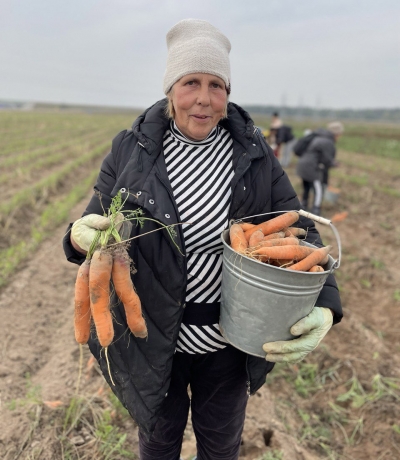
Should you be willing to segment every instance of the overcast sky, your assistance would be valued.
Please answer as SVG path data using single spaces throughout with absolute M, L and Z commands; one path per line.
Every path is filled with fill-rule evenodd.
M 232 43 L 231 59 L 232 101 L 241 104 L 282 104 L 290 106 L 306 105 L 313 107 L 355 108 L 400 107 L 400 0 L 118 0 L 0 0 L 0 99 L 139 107 L 146 107 L 163 97 L 162 83 L 167 53 L 165 34 L 176 22 L 189 17 L 207 20 L 220 29 Z

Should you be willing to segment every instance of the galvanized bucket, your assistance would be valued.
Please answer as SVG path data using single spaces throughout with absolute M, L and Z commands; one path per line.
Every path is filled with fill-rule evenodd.
M 225 339 L 233 346 L 251 355 L 265 357 L 262 347 L 263 343 L 296 338 L 290 332 L 290 327 L 310 313 L 329 274 L 339 266 L 340 262 L 335 260 L 330 256 L 324 272 L 314 273 L 292 271 L 266 264 L 239 254 L 230 248 L 229 230 L 225 230 L 221 236 L 223 243 L 222 291 L 221 296 L 220 330 Z M 302 242 L 300 244 L 315 247 L 308 243 Z M 313 216 L 307 212 L 308 217 Z M 338 240 L 337 231 L 335 234 Z

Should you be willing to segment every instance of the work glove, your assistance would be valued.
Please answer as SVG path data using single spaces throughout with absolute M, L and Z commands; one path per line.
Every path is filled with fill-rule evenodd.
M 301 337 L 292 340 L 271 342 L 263 344 L 263 350 L 267 353 L 266 360 L 272 362 L 279 362 L 294 363 L 299 362 L 304 359 L 307 354 L 316 348 L 332 326 L 333 322 L 333 316 L 332 312 L 329 308 L 319 307 L 314 307 L 310 314 L 303 318 L 291 327 L 290 331 L 292 335 Z
M 89 214 L 74 222 L 71 229 L 71 237 L 74 242 L 84 251 L 88 252 L 92 242 L 95 237 L 97 230 L 106 230 L 110 226 L 110 222 L 109 218 L 96 214 Z

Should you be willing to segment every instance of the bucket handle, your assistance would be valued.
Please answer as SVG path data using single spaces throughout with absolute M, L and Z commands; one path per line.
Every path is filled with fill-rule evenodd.
M 334 261 L 330 270 L 331 273 L 340 267 L 342 250 L 341 249 L 341 242 L 338 230 L 336 228 L 333 224 L 331 220 L 308 212 L 301 209 L 299 210 L 293 210 L 301 216 L 308 218 L 314 221 L 324 225 L 329 225 L 336 239 L 337 244 L 338 248 L 338 259 Z M 273 211 L 252 216 L 248 216 L 241 219 L 233 220 L 230 223 L 229 227 L 234 223 L 243 221 L 244 219 L 248 219 L 265 215 L 274 214 L 285 212 L 291 212 L 289 211 Z
M 341 241 L 338 230 L 336 228 L 333 224 L 331 220 L 322 217 L 308 212 L 301 209 L 298 211 L 299 215 L 310 219 L 316 222 L 320 223 L 324 225 L 329 225 L 336 239 L 337 244 L 338 248 L 338 259 L 334 261 L 331 268 L 331 272 L 336 269 L 340 268 L 341 258 Z

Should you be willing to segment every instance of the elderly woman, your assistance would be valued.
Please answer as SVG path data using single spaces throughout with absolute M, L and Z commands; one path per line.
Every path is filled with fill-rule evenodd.
M 96 337 L 90 338 L 89 345 L 112 389 L 138 424 L 141 460 L 175 460 L 179 457 L 190 406 L 199 460 L 238 459 L 248 396 L 261 387 L 276 361 L 296 362 L 315 348 L 334 322 L 340 321 L 342 315 L 338 291 L 333 276 L 329 276 L 312 313 L 296 325 L 296 334 L 302 337 L 291 341 L 265 344 L 266 359 L 249 356 L 228 344 L 219 329 L 222 259 L 221 233 L 231 220 L 268 212 L 299 209 L 299 202 L 289 180 L 247 113 L 241 108 L 227 100 L 231 90 L 229 58 L 230 42 L 220 31 L 205 21 L 189 19 L 178 23 L 167 34 L 168 58 L 164 81 L 164 91 L 167 97 L 146 110 L 134 123 L 131 130 L 124 130 L 113 139 L 111 151 L 104 160 L 95 188 L 96 192 L 82 218 L 75 222 L 63 243 L 68 260 L 81 263 L 97 228 L 106 228 L 109 224 L 98 199 L 99 192 L 105 208 L 119 191 L 128 192 L 125 209 L 142 209 L 146 215 L 167 225 L 187 222 L 191 224 L 177 226 L 176 248 L 166 231 L 158 231 L 133 240 L 129 252 L 137 270 L 132 277 L 141 301 L 148 330 L 148 339 L 137 338 L 128 333 L 124 312 L 117 298 L 112 299 L 115 329 L 114 341 L 108 348 L 110 368 L 115 386 L 111 382 L 103 353 Z M 309 242 L 322 245 L 312 221 L 302 218 L 299 225 L 307 228 Z M 158 228 L 156 223 L 147 220 L 144 227 L 133 227 L 132 237 Z M 257 223 L 267 218 L 263 216 L 252 221 Z

